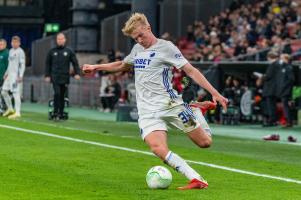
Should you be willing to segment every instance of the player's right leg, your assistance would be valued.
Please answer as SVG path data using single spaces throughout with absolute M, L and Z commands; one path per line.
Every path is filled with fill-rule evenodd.
M 1 94 L 3 98 L 6 105 L 7 109 L 3 114 L 2 116 L 4 117 L 8 117 L 8 116 L 13 114 L 14 112 L 12 105 L 11 96 L 9 95 L 9 91 L 3 88 L 1 92 Z

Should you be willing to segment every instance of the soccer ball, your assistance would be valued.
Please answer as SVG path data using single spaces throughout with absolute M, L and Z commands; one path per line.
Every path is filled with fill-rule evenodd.
M 165 189 L 169 187 L 172 181 L 172 175 L 168 169 L 162 166 L 154 166 L 156 167 L 152 167 L 148 172 L 146 176 L 146 181 L 149 188 L 154 189 Z

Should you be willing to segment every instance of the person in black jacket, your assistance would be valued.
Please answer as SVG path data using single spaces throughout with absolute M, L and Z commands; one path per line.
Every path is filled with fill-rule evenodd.
M 70 48 L 66 47 L 66 36 L 62 33 L 57 33 L 56 40 L 57 46 L 51 49 L 48 53 L 46 60 L 45 81 L 48 82 L 52 82 L 54 91 L 54 111 L 55 119 L 63 119 L 64 105 L 64 101 L 66 90 L 70 80 L 70 63 L 72 63 L 74 70 L 74 78 L 79 81 L 80 77 L 80 71 L 77 59 L 75 54 Z
M 290 56 L 287 54 L 282 54 L 281 57 L 282 62 L 283 62 L 280 69 L 280 74 L 278 82 L 280 83 L 278 89 L 277 96 L 281 98 L 281 103 L 282 101 L 285 116 L 287 121 L 285 127 L 291 127 L 292 125 L 292 118 L 291 114 L 290 105 L 289 105 L 291 101 L 292 91 L 294 84 L 295 79 L 292 65 L 290 63 Z
M 266 124 L 263 125 L 269 126 L 273 126 L 277 125 L 276 105 L 277 97 L 277 86 L 279 70 L 280 66 L 278 56 L 278 54 L 274 52 L 269 52 L 268 55 L 268 60 L 270 61 L 270 65 L 268 67 L 264 76 L 263 77 L 263 96 L 265 100 L 265 106 L 266 112 L 265 112 L 268 118 Z

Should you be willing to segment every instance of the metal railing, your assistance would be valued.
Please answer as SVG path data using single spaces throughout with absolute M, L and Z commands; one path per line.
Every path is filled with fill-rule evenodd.
M 100 51 L 103 53 L 109 52 L 107 51 L 111 49 L 119 50 L 123 52 L 129 52 L 131 48 L 131 41 L 128 37 L 124 36 L 121 30 L 130 14 L 130 13 L 131 12 L 127 11 L 116 15 L 109 17 L 105 19 L 101 22 L 101 31 L 100 29 L 101 34 L 101 38 Z
M 68 95 L 71 105 L 74 105 L 88 107 L 98 107 L 100 104 L 99 96 L 100 80 L 98 79 L 89 79 L 83 78 L 79 81 L 73 80 L 72 78 L 68 87 Z M 45 82 L 43 77 L 30 76 L 32 77 L 24 77 L 23 86 L 23 99 L 26 101 L 32 101 L 42 103 L 48 103 L 49 99 L 53 99 L 53 91 L 52 84 Z

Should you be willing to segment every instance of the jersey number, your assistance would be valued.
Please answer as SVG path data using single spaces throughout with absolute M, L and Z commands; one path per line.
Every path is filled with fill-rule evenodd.
M 183 122 L 184 124 L 188 122 L 190 118 L 190 116 L 184 111 L 180 113 L 179 112 L 178 116 Z

